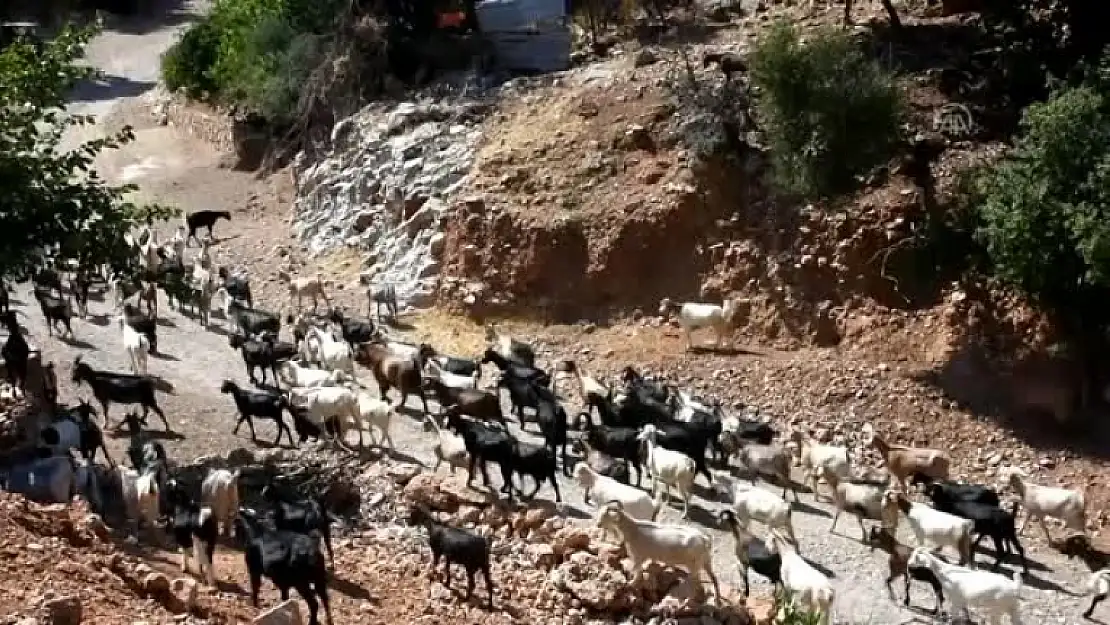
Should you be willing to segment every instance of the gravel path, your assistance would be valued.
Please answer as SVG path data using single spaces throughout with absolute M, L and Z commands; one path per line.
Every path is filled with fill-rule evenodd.
M 166 440 L 170 455 L 182 462 L 195 456 L 252 445 L 245 430 L 232 437 L 233 411 L 230 401 L 216 391 L 224 378 L 246 384 L 246 376 L 238 355 L 229 348 L 218 317 L 214 315 L 214 327 L 208 330 L 163 306 L 165 321 L 158 338 L 163 356 L 150 358 L 150 372 L 167 380 L 175 387 L 174 394 L 159 396 L 174 430 L 184 437 Z M 806 495 L 794 518 L 804 554 L 835 575 L 838 620 L 851 623 L 895 624 L 932 621 L 927 614 L 890 602 L 883 586 L 886 566 L 884 554 L 871 552 L 857 542 L 855 522 L 844 518 L 836 536 L 826 532 L 831 521 L 829 508 Z M 217 168 L 218 155 L 186 138 L 174 136 L 172 128 L 151 129 L 126 150 L 107 156 L 101 173 L 117 181 L 129 167 L 156 162 L 146 177 L 164 199 L 175 200 L 183 208 L 240 208 L 245 176 Z M 118 328 L 105 301 L 94 301 L 89 321 L 75 321 L 76 341 L 66 342 L 48 336 L 38 311 L 28 308 L 27 328 L 29 341 L 42 347 L 46 359 L 58 363 L 63 401 L 89 396 L 88 389 L 75 390 L 69 380 L 72 360 L 79 355 L 95 367 L 121 371 L 127 370 Z M 1029 548 L 1033 566 L 1024 591 L 1024 622 L 1047 625 L 1079 622 L 1087 599 L 1067 594 L 1082 589 L 1083 571 L 1043 548 Z M 108 31 L 89 48 L 90 60 L 117 77 L 137 82 L 154 80 L 159 54 L 172 39 L 175 26 L 132 34 Z M 431 441 L 415 419 L 403 417 L 395 424 L 393 435 L 400 451 L 429 462 Z M 728 584 L 739 583 L 730 537 L 712 528 L 716 549 L 714 567 Z M 83 111 L 104 115 L 125 104 L 134 94 L 126 89 L 121 96 L 78 105 Z M 692 522 L 706 522 L 723 504 L 697 497 Z M 584 513 L 581 490 L 563 480 L 562 492 L 569 505 Z M 932 607 L 931 590 L 915 585 L 915 606 Z M 221 236 L 249 233 L 252 224 L 233 222 Z M 753 594 L 768 594 L 771 587 L 753 577 Z M 272 441 L 273 429 L 263 424 L 259 429 L 260 438 Z M 31 300 L 25 286 L 14 295 L 25 304 Z M 663 514 L 664 521 L 677 521 L 678 513 L 672 507 Z M 110 444 L 117 458 L 123 444 L 119 439 Z M 218 193 L 220 189 L 233 190 L 240 195 Z M 257 244 L 246 239 L 231 245 Z M 540 497 L 552 496 L 546 487 Z

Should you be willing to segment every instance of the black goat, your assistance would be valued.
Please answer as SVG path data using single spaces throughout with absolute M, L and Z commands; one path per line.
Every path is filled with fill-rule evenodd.
M 43 390 L 42 388 L 43 397 L 51 408 L 56 408 L 58 401 L 58 385 L 54 362 L 48 362 L 43 368 Z
M 974 523 L 973 532 L 978 534 L 972 546 L 972 555 L 977 550 L 980 543 L 985 537 L 990 536 L 995 546 L 996 556 L 994 571 L 1000 568 L 1003 557 L 1010 557 L 1010 546 L 1016 551 L 1020 559 L 1024 573 L 1028 575 L 1028 566 L 1023 547 L 1018 539 L 1015 521 L 1019 503 L 1015 501 L 1011 511 L 1006 511 L 998 506 L 952 498 L 948 492 L 939 484 L 931 484 L 925 488 L 925 493 L 937 510 L 970 520 Z
M 84 382 L 90 386 L 96 399 L 101 404 L 106 428 L 110 422 L 109 415 L 109 406 L 113 403 L 128 405 L 139 404 L 143 407 L 142 423 L 145 423 L 151 409 L 162 419 L 166 432 L 172 431 L 165 415 L 156 402 L 154 380 L 148 377 L 95 370 L 77 356 L 74 362 L 72 380 L 76 384 Z
M 612 426 L 595 424 L 588 413 L 584 413 L 580 417 L 585 417 L 586 423 L 586 435 L 585 440 L 589 447 L 615 459 L 627 461 L 636 472 L 636 486 L 639 487 L 642 481 L 642 444 L 638 437 L 640 432 L 637 428 Z
M 497 383 L 497 387 L 507 389 L 512 407 L 523 429 L 525 424 L 524 409 L 529 408 L 537 412 L 541 398 L 541 389 L 547 391 L 547 395 L 554 397 L 549 390 L 530 379 L 518 377 L 507 372 L 501 375 Z
M 539 368 L 511 361 L 503 356 L 492 348 L 485 351 L 482 358 L 479 362 L 480 364 L 493 363 L 500 369 L 502 373 L 516 378 L 534 381 L 545 387 L 550 387 L 551 381 L 551 375 Z
M 146 336 L 150 344 L 150 351 L 153 355 L 158 353 L 157 348 L 158 344 L 157 333 L 157 322 L 156 318 L 145 315 L 136 307 L 129 303 L 123 305 L 123 314 L 126 324 L 137 332 Z
M 24 392 L 28 372 L 30 349 L 24 338 L 16 317 L 16 311 L 9 309 L 0 315 L 0 319 L 8 332 L 8 337 L 0 353 L 4 360 L 7 379 L 8 383 Z
M 445 355 L 440 355 L 431 345 L 423 344 L 420 348 L 421 355 L 425 361 L 434 360 L 444 370 L 457 375 L 470 376 L 474 376 L 476 372 L 480 375 L 481 368 L 479 363 L 475 360 Z
M 53 336 L 55 330 L 59 324 L 65 329 L 64 334 L 74 337 L 71 323 L 72 313 L 70 304 L 67 300 L 43 291 L 36 287 L 33 291 L 34 296 L 38 302 L 47 326 L 49 335 Z
M 1000 506 L 1000 498 L 997 491 L 985 485 L 971 484 L 945 480 L 935 480 L 931 477 L 922 473 L 914 472 L 911 476 L 911 483 L 914 487 L 923 485 L 927 488 L 934 485 L 943 493 L 945 498 L 952 500 L 967 501 L 993 506 Z
M 196 236 L 197 230 L 201 228 L 207 229 L 209 239 L 213 239 L 213 227 L 220 218 L 231 221 L 231 215 L 229 211 L 200 210 L 188 214 L 185 219 L 188 230 L 188 234 L 186 238 L 186 243 L 192 240 L 201 241 Z
M 32 277 L 32 283 L 34 288 L 47 291 L 54 290 L 61 294 L 63 287 L 61 277 L 59 273 L 53 268 L 46 267 L 38 270 Z
M 253 307 L 253 296 L 251 290 L 249 277 L 242 275 L 231 275 L 226 267 L 220 267 L 217 273 L 221 281 L 221 285 L 225 290 L 228 297 L 246 302 L 248 307 Z
M 561 502 L 561 496 L 557 480 L 557 454 L 546 445 L 538 445 L 513 439 L 511 467 L 514 473 L 520 476 L 529 476 L 535 481 L 535 486 L 531 493 L 524 495 L 523 489 L 517 489 L 521 496 L 527 499 L 533 499 L 538 492 L 544 481 L 550 481 L 556 496 L 556 502 Z
M 376 329 L 372 321 L 365 321 L 346 318 L 342 312 L 337 308 L 333 309 L 328 318 L 340 326 L 343 340 L 347 342 L 353 349 L 356 344 L 368 342 L 374 339 L 376 335 Z
M 567 455 L 568 435 L 568 419 L 565 410 L 550 391 L 544 389 L 549 396 L 541 396 L 537 408 L 536 419 L 546 444 L 553 458 L 558 452 L 558 447 L 562 448 L 561 455 L 564 475 L 570 477 L 571 473 Z
M 216 584 L 213 556 L 218 536 L 218 522 L 211 509 L 207 505 L 203 507 L 193 500 L 175 480 L 171 479 L 165 483 L 165 497 L 171 511 L 169 528 L 181 554 L 181 569 L 187 571 L 187 550 L 191 549 L 201 573 L 205 575 L 208 585 L 215 588 Z
M 621 379 L 627 387 L 632 387 L 641 389 L 647 392 L 648 396 L 659 402 L 667 402 L 670 392 L 666 385 L 657 382 L 649 381 L 646 379 L 632 367 L 628 366 L 622 370 Z
M 323 605 L 328 625 L 333 624 L 328 595 L 327 567 L 317 536 L 282 530 L 267 531 L 251 511 L 241 508 L 236 520 L 236 534 L 243 539 L 245 562 L 250 576 L 252 605 L 259 606 L 259 594 L 263 577 L 269 578 L 279 590 L 282 600 L 287 600 L 292 587 L 304 598 L 309 610 L 309 625 L 319 625 L 317 596 Z
M 281 320 L 278 315 L 265 311 L 246 307 L 238 300 L 232 299 L 227 308 L 230 317 L 238 327 L 241 333 L 247 336 L 251 336 L 265 332 L 272 332 L 276 334 L 280 332 Z
M 501 407 L 500 401 L 497 395 L 480 389 L 458 389 L 448 386 L 441 381 L 428 376 L 424 381 L 424 387 L 430 391 L 436 400 L 444 410 L 454 408 L 460 414 L 466 415 L 484 421 L 494 420 L 502 425 L 507 426 Z
M 584 439 L 578 439 L 572 445 L 573 450 L 584 457 L 583 461 L 593 470 L 597 473 L 614 479 L 623 484 L 629 484 L 631 479 L 627 461 L 623 459 L 616 459 L 602 452 L 592 449 Z
M 264 332 L 259 340 L 248 339 L 240 334 L 230 334 L 229 339 L 229 345 L 235 349 L 240 349 L 243 361 L 247 369 L 251 383 L 258 384 L 254 371 L 261 368 L 263 385 L 267 380 L 267 369 L 271 372 L 276 382 L 278 376 L 277 369 L 278 365 L 296 356 L 297 352 L 296 346 L 289 343 L 274 340 L 273 335 Z
M 411 524 L 423 526 L 428 533 L 430 546 L 433 558 L 432 567 L 429 577 L 434 577 L 441 557 L 445 558 L 444 585 L 450 588 L 450 569 L 452 564 L 461 564 L 467 572 L 467 600 L 473 595 L 476 573 L 481 572 L 487 585 L 489 601 L 489 608 L 493 606 L 493 587 L 490 569 L 490 545 L 488 539 L 466 530 L 452 527 L 436 521 L 428 510 L 418 506 L 411 509 L 409 520 Z
M 232 435 L 237 434 L 238 430 L 245 421 L 248 425 L 253 441 L 257 440 L 252 417 L 256 417 L 271 420 L 275 423 L 278 432 L 273 445 L 278 446 L 284 432 L 288 438 L 291 446 L 294 446 L 292 435 L 282 417 L 282 412 L 287 408 L 287 401 L 281 394 L 269 392 L 244 390 L 230 380 L 225 380 L 222 384 L 220 389 L 221 393 L 230 394 L 235 402 L 239 415 Z
M 130 441 L 127 454 L 133 468 L 140 473 L 158 471 L 163 478 L 167 476 L 168 470 L 168 457 L 164 447 L 159 441 L 143 441 L 140 417 L 135 412 L 130 412 L 125 415 L 123 422 L 126 426 Z
M 0 279 L 0 314 L 6 314 L 10 309 L 10 295 L 7 283 Z
M 493 461 L 499 465 L 503 481 L 501 492 L 506 494 L 511 502 L 513 485 L 512 480 L 514 451 L 514 440 L 506 431 L 491 428 L 480 422 L 464 419 L 457 411 L 447 410 L 447 425 L 463 438 L 469 459 L 467 487 L 473 483 L 475 466 L 480 467 L 484 485 L 491 488 L 486 464 Z
M 300 499 L 287 496 L 278 489 L 267 484 L 261 492 L 262 498 L 271 504 L 273 517 L 276 529 L 307 534 L 319 532 L 327 552 L 329 561 L 334 565 L 333 550 L 331 540 L 331 525 L 333 518 L 320 499 Z
M 721 71 L 725 76 L 727 81 L 731 79 L 733 73 L 746 73 L 748 70 L 748 66 L 738 54 L 726 52 L 721 53 L 708 53 L 703 56 L 703 68 L 708 67 L 713 64 L 716 63 Z
M 732 533 L 736 542 L 735 552 L 743 572 L 745 587 L 745 595 L 750 595 L 749 570 L 753 570 L 765 578 L 777 587 L 782 585 L 781 572 L 781 556 L 777 553 L 770 553 L 765 542 L 752 534 L 743 526 L 739 522 L 732 510 L 724 510 L 718 514 L 718 522 L 729 529 Z
M 90 464 L 94 461 L 97 450 L 101 450 L 104 457 L 112 467 L 116 466 L 105 445 L 102 431 L 92 420 L 96 410 L 82 399 L 77 407 L 64 413 L 52 423 L 41 430 L 40 439 L 43 444 L 57 450 L 77 449 L 83 458 Z
M 89 294 L 92 280 L 88 273 L 82 270 L 77 272 L 69 282 L 69 288 L 79 309 L 80 315 L 82 319 L 87 319 Z

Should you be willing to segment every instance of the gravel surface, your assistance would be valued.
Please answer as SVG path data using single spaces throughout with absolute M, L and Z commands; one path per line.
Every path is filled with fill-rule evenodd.
M 216 315 L 214 328 L 205 331 L 196 321 L 168 311 L 158 339 L 163 356 L 150 358 L 150 372 L 171 382 L 176 391 L 159 397 L 175 431 L 184 437 L 165 440 L 169 454 L 180 461 L 251 444 L 245 430 L 237 437 L 230 434 L 234 421 L 232 404 L 216 390 L 224 378 L 246 383 L 246 375 L 237 354 L 230 350 Z M 173 128 L 153 129 L 124 151 L 105 157 L 104 175 L 117 181 L 130 166 L 151 165 L 137 182 L 156 190 L 144 192 L 177 201 L 186 210 L 202 208 L 241 210 L 255 185 L 246 176 L 217 168 L 218 155 L 188 139 L 173 136 Z M 931 621 L 928 616 L 890 601 L 883 586 L 886 558 L 858 544 L 854 522 L 842 519 L 839 536 L 827 533 L 831 517 L 827 505 L 815 503 L 807 493 L 796 515 L 796 527 L 805 556 L 835 574 L 837 616 L 844 622 L 887 624 Z M 87 389 L 74 389 L 68 378 L 73 359 L 79 355 L 95 367 L 123 371 L 127 369 L 118 328 L 105 303 L 93 301 L 90 320 L 75 322 L 76 340 L 68 343 L 48 336 L 38 312 L 29 306 L 26 321 L 29 341 L 42 347 L 45 357 L 58 363 L 63 401 L 90 396 Z M 1068 594 L 1082 590 L 1083 572 L 1045 549 L 1036 546 L 1028 551 L 1034 564 L 1023 593 L 1025 622 L 1048 625 L 1079 622 L 1086 599 Z M 172 27 L 140 34 L 104 33 L 90 49 L 90 60 L 118 76 L 142 82 L 156 76 L 158 54 L 172 39 Z M 392 433 L 400 452 L 428 462 L 432 439 L 412 417 L 401 417 Z M 739 583 L 730 537 L 712 528 L 715 545 L 715 568 L 727 583 Z M 242 240 L 225 244 L 252 251 L 272 247 L 274 239 L 256 239 L 258 222 L 231 224 L 220 236 L 246 234 Z M 563 480 L 562 489 L 569 513 L 585 514 L 581 490 Z M 691 522 L 702 523 L 724 505 L 697 496 Z M 107 114 L 132 96 L 80 105 L 88 112 Z M 915 605 L 932 607 L 931 591 L 915 585 Z M 769 586 L 753 578 L 753 593 L 769 594 Z M 20 287 L 14 297 L 24 304 L 31 301 L 26 287 Z M 266 424 L 259 427 L 260 438 L 272 441 L 273 431 Z M 662 515 L 665 522 L 679 520 L 673 506 Z M 124 442 L 116 439 L 109 446 L 118 458 Z M 264 288 L 262 307 L 282 304 L 266 297 Z M 732 360 L 739 365 L 751 356 L 736 356 Z M 543 489 L 540 497 L 551 498 L 550 488 Z M 434 332 L 436 328 L 420 327 L 420 332 Z M 271 212 L 266 219 L 282 221 Z M 113 415 L 117 420 L 123 413 L 117 408 Z M 285 233 L 271 233 L 279 240 Z

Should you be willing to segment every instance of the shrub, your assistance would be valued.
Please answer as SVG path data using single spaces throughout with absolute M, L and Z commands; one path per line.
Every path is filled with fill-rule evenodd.
M 1011 154 L 976 177 L 973 192 L 981 221 L 979 233 L 997 275 L 1060 311 L 1082 316 L 1094 312 L 1083 306 L 1093 294 L 1110 286 L 1110 103 L 1102 89 L 1088 85 L 1058 91 L 1048 101 L 1029 106 L 1023 119 L 1021 134 Z M 1106 312 L 1098 312 L 1099 324 L 1108 317 Z
M 751 58 L 751 84 L 755 87 L 756 113 L 771 149 L 775 181 L 782 190 L 804 196 L 826 196 L 849 190 L 855 183 L 856 178 L 889 159 L 898 140 L 902 105 L 901 94 L 892 75 L 863 53 L 848 34 L 832 30 L 821 31 L 804 45 L 797 31 L 786 22 L 778 22 L 758 43 Z
M 179 40 L 163 58 L 162 68 L 163 78 L 170 90 L 184 89 L 191 98 L 206 98 L 242 107 L 280 125 L 288 122 L 293 114 L 307 78 L 322 60 L 321 52 L 337 30 L 335 26 L 340 14 L 350 6 L 340 0 L 217 0 L 209 16 L 188 28 Z
M 217 92 L 218 87 L 212 75 L 212 71 L 218 59 L 219 41 L 219 32 L 210 18 L 205 18 L 185 30 L 181 38 L 163 55 L 161 67 L 163 80 L 170 91 L 184 90 L 190 98 L 200 99 Z

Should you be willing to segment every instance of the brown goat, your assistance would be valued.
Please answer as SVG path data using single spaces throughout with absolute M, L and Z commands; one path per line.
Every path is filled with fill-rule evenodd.
M 943 480 L 949 478 L 951 459 L 945 452 L 939 450 L 924 448 L 917 448 L 891 444 L 887 442 L 877 434 L 873 433 L 871 437 L 871 445 L 880 453 L 888 470 L 898 483 L 902 492 L 908 492 L 906 485 L 906 479 L 916 472 L 927 476 L 935 480 Z
M 421 400 L 425 417 L 430 413 L 422 386 L 422 373 L 423 365 L 422 358 L 401 356 L 390 350 L 388 346 L 380 343 L 367 343 L 359 346 L 355 353 L 356 362 L 370 369 L 380 390 L 381 398 L 388 401 L 387 392 L 392 388 L 397 388 L 401 394 L 400 407 L 406 403 L 409 395 L 415 393 Z
M 937 614 L 942 606 L 944 599 L 943 591 L 940 583 L 933 572 L 926 567 L 909 567 L 909 559 L 913 549 L 897 541 L 888 529 L 880 527 L 872 527 L 866 541 L 872 550 L 878 548 L 888 553 L 888 576 L 886 583 L 889 595 L 892 601 L 897 599 L 890 583 L 900 577 L 904 580 L 905 597 L 902 605 L 909 606 L 911 601 L 910 594 L 910 585 L 911 579 L 926 582 L 933 588 L 937 604 L 932 613 Z

